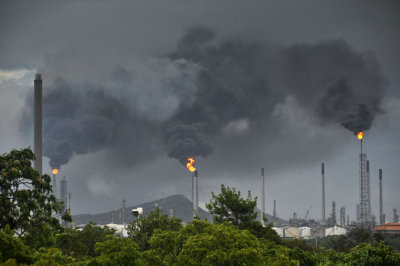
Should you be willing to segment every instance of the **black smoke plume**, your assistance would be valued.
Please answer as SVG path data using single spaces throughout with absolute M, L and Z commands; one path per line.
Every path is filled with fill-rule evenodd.
M 384 94 L 385 80 L 373 55 L 369 52 L 361 53 L 355 51 L 343 40 L 328 41 L 316 44 L 303 44 L 286 47 L 276 47 L 239 41 L 224 41 L 217 43 L 215 39 L 216 33 L 208 28 L 198 26 L 189 29 L 178 43 L 176 51 L 170 56 L 174 59 L 183 58 L 194 62 L 201 69 L 197 76 L 197 90 L 195 104 L 181 109 L 173 118 L 166 122 L 164 142 L 168 155 L 183 162 L 186 157 L 198 155 L 205 157 L 212 151 L 212 143 L 223 134 L 227 124 L 243 119 L 250 122 L 249 132 L 267 132 L 272 130 L 269 116 L 276 105 L 288 97 L 293 97 L 304 108 L 310 110 L 311 114 L 320 118 L 321 122 L 336 123 L 351 131 L 368 130 L 376 116 L 380 111 L 380 105 Z M 244 137 L 243 142 L 250 141 Z
M 213 46 L 216 33 L 208 28 L 197 26 L 189 29 L 177 44 L 177 50 L 170 55 L 173 60 L 182 59 L 194 62 L 200 69 L 196 78 L 197 89 L 195 102 L 189 106 L 183 106 L 175 116 L 165 123 L 164 130 L 164 142 L 167 153 L 170 157 L 175 158 L 184 163 L 187 157 L 199 155 L 205 157 L 211 153 L 213 149 L 215 138 L 223 133 L 223 128 L 233 121 L 240 119 L 246 119 L 261 120 L 265 114 L 270 112 L 276 102 L 282 99 L 280 92 L 271 90 L 269 82 L 270 68 L 270 51 L 261 45 L 231 41 L 224 42 Z
M 140 76 L 134 75 L 122 66 L 110 74 L 110 80 L 117 80 L 115 90 L 104 85 L 84 84 L 58 79 L 44 98 L 44 155 L 50 158 L 51 168 L 58 168 L 69 161 L 72 156 L 107 149 L 114 151 L 115 158 L 128 164 L 160 154 L 158 147 L 163 145 L 167 155 L 184 163 L 189 156 L 207 157 L 217 149 L 224 148 L 221 143 L 246 148 L 273 140 L 266 137 L 279 132 L 279 122 L 274 120 L 273 113 L 277 106 L 289 98 L 293 99 L 299 106 L 324 123 L 338 124 L 351 131 L 368 130 L 381 110 L 381 104 L 385 91 L 386 81 L 372 52 L 355 52 L 343 39 L 310 44 L 299 44 L 282 47 L 238 40 L 217 40 L 217 33 L 206 27 L 197 26 L 188 29 L 178 42 L 176 50 L 156 62 L 159 67 L 154 65 L 140 73 L 158 72 L 164 68 L 173 73 L 173 78 L 162 76 L 157 88 L 146 87 L 153 77 L 152 73 L 141 82 L 135 83 Z M 157 114 L 157 119 L 151 118 L 152 114 Z M 171 104 L 173 108 L 165 114 Z
M 284 81 L 290 94 L 295 95 L 297 100 L 307 108 L 311 109 L 321 120 L 336 123 L 353 132 L 364 131 L 370 128 L 377 114 L 383 112 L 380 107 L 385 91 L 386 81 L 372 52 L 355 52 L 344 40 L 335 40 L 316 44 L 309 44 L 295 45 L 287 49 L 282 53 L 284 73 Z
M 120 158 L 128 158 L 129 164 L 133 164 L 141 159 L 147 158 L 152 150 L 149 139 L 156 139 L 157 130 L 152 122 L 143 120 L 137 117 L 126 103 L 117 98 L 105 93 L 106 89 L 92 84 L 74 84 L 58 78 L 43 99 L 44 109 L 44 155 L 50 158 L 50 167 L 59 168 L 70 160 L 72 156 L 94 152 L 107 148 L 112 155 L 114 149 L 118 149 L 114 153 L 119 157 L 118 161 L 125 160 Z M 136 149 L 142 150 L 139 157 Z

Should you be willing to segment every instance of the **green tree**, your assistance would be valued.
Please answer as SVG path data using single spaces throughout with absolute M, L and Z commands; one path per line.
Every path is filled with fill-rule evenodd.
M 390 246 L 386 246 L 381 242 L 376 245 L 364 243 L 361 244 L 352 249 L 348 257 L 347 262 L 351 265 L 374 265 L 391 266 L 400 265 L 400 254 L 395 254 Z
M 213 191 L 210 202 L 206 204 L 206 207 L 213 216 L 214 223 L 219 224 L 219 223 L 228 222 L 233 225 L 237 226 L 241 229 L 246 229 L 258 238 L 264 238 L 280 243 L 280 238 L 276 232 L 272 228 L 272 223 L 267 224 L 267 226 L 263 227 L 260 222 L 256 221 L 257 213 L 255 208 L 257 204 L 257 197 L 252 198 L 250 190 L 248 191 L 248 195 L 245 200 L 241 195 L 241 193 L 234 188 L 226 187 L 222 183 L 221 187 L 221 191 L 217 196 Z M 266 221 L 265 217 L 262 218 Z
M 341 252 L 337 252 L 331 249 L 323 253 L 318 254 L 318 259 L 319 265 L 327 265 L 331 266 L 342 265 L 349 265 L 346 263 L 347 257 L 347 253 Z
M 96 256 L 95 247 L 96 243 L 104 242 L 108 240 L 110 236 L 114 236 L 115 230 L 109 228 L 105 226 L 103 227 L 99 226 L 94 223 L 88 223 L 81 231 L 70 229 L 66 229 L 64 233 L 57 235 L 56 243 L 56 247 L 60 249 L 65 254 L 78 257 L 87 256 Z
M 71 229 L 67 228 L 63 233 L 57 235 L 56 238 L 56 247 L 61 250 L 63 254 L 75 257 L 84 257 L 89 255 L 89 247 L 85 244 L 82 241 L 80 235 L 81 237 L 81 231 L 75 230 L 76 229 Z
M 263 261 L 262 248 L 256 237 L 245 230 L 241 230 L 227 223 L 211 226 L 209 231 L 201 234 L 197 234 L 187 239 L 183 245 L 181 253 L 178 257 L 178 261 L 183 265 L 254 265 L 259 264 Z
M 156 229 L 153 234 L 149 242 L 151 248 L 143 252 L 142 255 L 143 264 L 148 265 L 173 265 L 177 263 L 177 258 L 181 251 L 183 243 L 187 238 L 182 236 L 182 232 L 170 231 L 163 231 Z
M 296 259 L 290 257 L 290 249 L 282 245 L 277 244 L 276 242 L 265 239 L 260 239 L 260 241 L 263 246 L 263 257 L 264 257 L 263 261 L 263 265 L 278 266 L 293 266 L 300 265 L 300 262 Z
M 130 224 L 128 227 L 128 233 L 129 237 L 133 238 L 139 246 L 141 251 L 150 249 L 149 241 L 154 232 L 154 230 L 159 229 L 165 231 L 178 231 L 182 226 L 182 220 L 174 217 L 170 218 L 165 214 L 163 214 L 161 208 L 157 207 L 146 215 L 141 216 Z
M 45 248 L 53 247 L 55 246 L 56 238 L 56 234 L 60 232 L 60 228 L 56 227 L 54 227 L 46 223 L 43 223 L 30 227 L 28 232 L 21 237 L 21 238 L 25 244 L 35 249 L 37 249 L 41 247 L 47 247 Z
M 56 248 L 41 248 L 35 253 L 34 257 L 35 261 L 33 265 L 41 266 L 50 265 L 71 265 L 69 264 L 77 265 L 77 262 L 75 258 L 68 256 L 64 255 L 61 250 L 60 250 Z
M 317 258 L 313 252 L 302 249 L 298 247 L 289 250 L 289 254 L 290 258 L 294 259 L 299 261 L 300 265 L 301 266 L 312 266 L 317 265 Z
M 143 264 L 148 265 L 253 265 L 261 263 L 263 259 L 263 252 L 262 247 L 255 236 L 251 234 L 246 230 L 240 230 L 235 226 L 225 223 L 214 225 L 207 222 L 196 219 L 181 229 L 177 232 L 156 230 L 150 241 L 151 249 L 147 251 L 143 252 Z
M 57 229 L 61 228 L 58 220 L 51 215 L 55 212 L 61 212 L 61 205 L 53 194 L 49 175 L 44 175 L 40 176 L 38 172 L 31 167 L 31 161 L 35 158 L 33 152 L 28 148 L 20 150 L 12 150 L 11 153 L 0 155 L 0 229 L 4 229 L 7 226 L 20 236 L 30 232 L 35 233 L 35 228 L 40 228 L 43 224 L 47 224 L 52 228 Z
M 253 199 L 251 195 L 250 191 L 248 191 L 247 199 L 242 198 L 241 193 L 234 188 L 226 187 L 222 183 L 221 188 L 221 193 L 217 195 L 213 192 L 211 192 L 212 196 L 210 202 L 206 204 L 206 208 L 209 210 L 213 217 L 214 223 L 222 223 L 226 221 L 234 225 L 241 227 L 247 227 L 250 223 L 256 219 L 257 215 L 255 208 L 257 204 L 257 196 Z
M 289 249 L 274 242 L 264 239 L 259 240 L 247 230 L 241 230 L 237 227 L 226 222 L 219 224 L 212 224 L 196 219 L 178 231 L 166 231 L 156 230 L 149 241 L 151 248 L 142 253 L 142 263 L 145 265 L 278 265 L 299 265 L 299 261 L 289 258 Z
M 388 244 L 389 237 L 390 236 L 383 232 L 373 232 L 370 228 L 358 227 L 351 230 L 347 235 L 333 236 L 329 236 L 320 240 L 319 246 L 328 249 L 333 249 L 340 252 L 348 252 L 352 248 L 362 243 L 376 244 L 382 241 Z
M 182 250 L 183 245 L 189 238 L 199 234 L 203 234 L 211 232 L 211 228 L 213 225 L 205 221 L 202 221 L 198 219 L 194 219 L 192 222 L 183 227 L 178 231 L 164 231 L 157 229 L 153 232 L 153 235 L 149 241 L 150 249 L 143 252 L 142 257 L 144 264 L 149 265 L 174 265 L 178 263 L 178 257 Z
M 99 256 L 93 259 L 93 264 L 98 265 L 137 265 L 140 255 L 139 247 L 133 239 L 129 238 L 117 238 L 114 236 L 109 236 L 107 241 L 103 242 L 96 243 L 95 250 Z
M 32 255 L 32 251 L 18 238 L 13 237 L 14 232 L 5 227 L 5 230 L 3 231 L 0 230 L 0 262 L 4 262 L 10 259 L 14 259 L 16 263 L 20 264 L 25 263 L 30 264 L 33 260 Z

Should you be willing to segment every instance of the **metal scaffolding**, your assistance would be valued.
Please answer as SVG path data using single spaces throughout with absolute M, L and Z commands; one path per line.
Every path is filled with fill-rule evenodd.
M 60 199 L 63 203 L 62 204 L 62 213 L 65 213 L 67 206 L 67 181 L 65 175 L 62 180 L 60 182 Z
M 362 153 L 360 155 L 360 174 L 359 178 L 360 184 L 360 190 L 359 217 L 359 223 L 364 226 L 372 226 L 371 204 L 370 203 L 370 189 L 369 166 L 369 161 L 366 160 L 366 154 Z

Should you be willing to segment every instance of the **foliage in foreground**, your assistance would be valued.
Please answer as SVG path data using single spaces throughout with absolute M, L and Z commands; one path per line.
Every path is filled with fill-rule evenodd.
M 27 149 L 0 156 L 0 213 L 2 214 L 0 222 L 0 264 L 5 265 L 400 265 L 400 255 L 393 252 L 392 248 L 381 242 L 386 239 L 380 235 L 372 235 L 364 231 L 355 231 L 336 240 L 343 248 L 345 252 L 332 250 L 324 251 L 311 248 L 302 241 L 282 241 L 272 229 L 270 224 L 264 228 L 257 220 L 255 210 L 256 198 L 252 199 L 250 191 L 246 200 L 242 198 L 238 190 L 221 185 L 221 194 L 212 194 L 212 198 L 207 207 L 214 216 L 214 224 L 196 219 L 184 227 L 180 219 L 167 217 L 158 208 L 133 222 L 129 228 L 129 238 L 119 238 L 113 230 L 90 223 L 81 230 L 60 228 L 59 222 L 50 215 L 59 210 L 59 204 L 51 193 L 50 178 L 45 175 L 41 176 L 29 166 L 34 154 Z
M 221 187 L 221 191 L 218 195 L 211 191 L 212 196 L 210 202 L 206 204 L 206 207 L 212 215 L 214 223 L 218 224 L 227 222 L 238 227 L 240 229 L 245 229 L 247 230 L 259 239 L 264 238 L 280 244 L 280 238 L 276 232 L 272 228 L 272 223 L 267 224 L 264 228 L 256 219 L 257 217 L 256 207 L 257 203 L 257 197 L 252 198 L 250 190 L 245 200 L 241 195 L 241 193 L 234 188 L 227 187 L 222 184 Z M 264 216 L 263 218 L 266 223 L 267 221 Z
M 195 220 L 177 231 L 165 231 L 156 229 L 149 242 L 150 246 L 148 250 L 141 252 L 138 244 L 131 238 L 120 238 L 115 235 L 107 235 L 104 241 L 95 243 L 94 256 L 82 256 L 75 253 L 67 254 L 56 247 L 35 249 L 26 245 L 18 238 L 0 231 L 0 261 L 6 265 L 30 264 L 37 265 L 400 265 L 400 255 L 393 252 L 391 248 L 381 242 L 374 245 L 364 243 L 357 246 L 347 253 L 330 250 L 323 252 L 308 251 L 297 247 L 292 249 L 265 239 L 258 239 L 246 230 L 242 230 L 228 223 L 214 224 L 199 220 Z
M 36 248 L 43 247 L 50 247 L 54 245 L 54 235 L 62 229 L 58 219 L 51 214 L 61 212 L 61 203 L 57 200 L 52 191 L 51 180 L 48 175 L 40 175 L 31 165 L 35 157 L 32 151 L 28 148 L 20 150 L 13 150 L 9 153 L 0 155 L 0 229 L 3 230 L 7 227 L 16 234 L 23 238 L 25 242 Z M 70 221 L 70 217 L 67 212 L 63 217 L 64 220 Z
M 149 249 L 150 245 L 149 241 L 153 234 L 156 229 L 160 230 L 169 231 L 178 231 L 182 226 L 182 220 L 174 217 L 170 218 L 165 214 L 162 211 L 158 206 L 153 211 L 149 212 L 146 216 L 141 216 L 130 224 L 128 227 L 128 235 L 132 238 L 137 242 L 139 246 L 141 251 Z

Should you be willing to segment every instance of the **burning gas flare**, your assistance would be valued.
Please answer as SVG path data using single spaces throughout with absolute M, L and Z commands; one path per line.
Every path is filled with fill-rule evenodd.
M 54 174 L 58 174 L 59 170 L 60 169 L 56 169 L 56 168 L 52 170 L 53 175 Z
M 357 138 L 360 140 L 364 139 L 363 138 L 364 133 L 361 131 L 357 133 Z
M 196 168 L 194 167 L 195 161 L 193 157 L 189 157 L 187 160 L 187 162 L 186 166 L 188 170 L 192 172 L 196 171 Z

